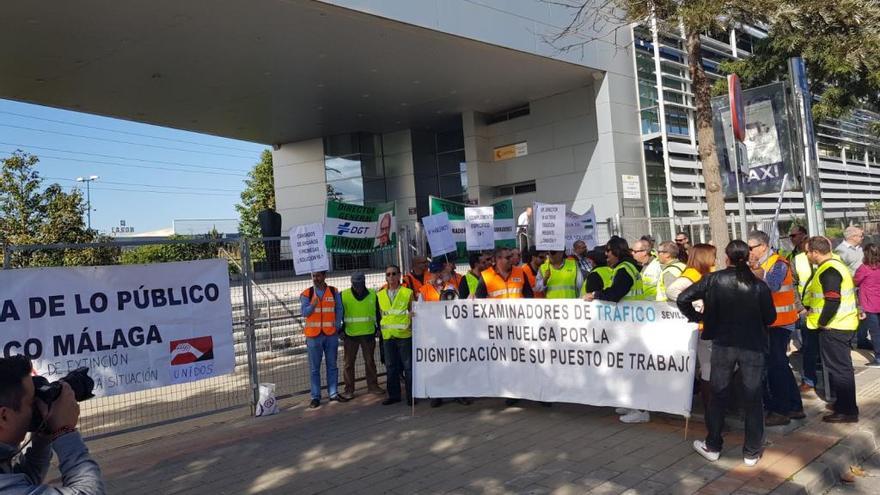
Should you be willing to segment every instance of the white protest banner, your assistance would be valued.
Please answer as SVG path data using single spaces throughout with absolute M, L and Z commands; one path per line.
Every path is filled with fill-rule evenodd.
M 214 377 L 233 372 L 234 356 L 228 265 L 225 259 L 138 265 L 65 268 L 31 268 L 0 271 L 0 332 L 3 336 L 4 356 L 23 354 L 31 358 L 38 373 L 51 381 L 57 380 L 78 367 L 86 366 L 95 382 L 95 396 L 108 396 Z
M 600 406 L 622 407 L 689 415 L 696 360 L 697 330 L 669 303 L 631 302 L 612 303 L 576 300 L 522 300 L 463 300 L 416 303 L 413 336 L 414 396 L 419 398 L 466 397 L 508 397 L 553 402 L 570 402 Z
M 545 250 L 560 251 L 565 249 L 565 237 L 566 219 L 565 215 L 566 209 L 564 204 L 553 204 L 535 203 L 535 224 L 536 248 L 539 250 Z
M 437 256 L 456 251 L 456 243 L 453 236 L 447 212 L 440 213 L 422 218 L 422 222 L 425 228 L 432 256 Z
M 597 244 L 595 211 L 593 206 L 586 212 L 582 216 L 570 211 L 566 211 L 565 240 L 565 245 L 567 250 L 571 251 L 574 243 L 579 240 L 583 240 L 587 245 L 587 249 L 592 249 Z
M 492 206 L 486 206 L 484 207 L 468 207 L 464 208 L 464 214 L 466 223 L 465 228 L 466 246 L 468 251 L 490 250 L 495 247 L 494 218 L 494 211 Z
M 294 226 L 290 229 L 289 236 L 295 271 L 296 275 L 300 275 L 329 270 L 329 259 L 325 243 L 324 232 L 324 224 L 319 223 Z

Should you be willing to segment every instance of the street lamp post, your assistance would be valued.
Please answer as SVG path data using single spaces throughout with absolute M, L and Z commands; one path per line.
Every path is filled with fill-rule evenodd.
M 91 214 L 90 189 L 90 183 L 100 178 L 96 175 L 92 175 L 87 177 L 78 177 L 75 179 L 79 182 L 85 182 L 87 189 L 87 224 L 88 230 L 91 230 Z

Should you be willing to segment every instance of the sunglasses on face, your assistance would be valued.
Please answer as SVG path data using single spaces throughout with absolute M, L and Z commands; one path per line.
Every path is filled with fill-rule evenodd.
M 638 253 L 645 252 L 648 250 L 642 249 L 640 250 L 632 250 L 633 253 Z
M 675 239 L 675 242 L 678 243 L 685 243 L 686 241 L 686 239 Z
M 399 272 L 391 272 L 384 274 L 387 276 L 385 277 L 398 276 L 399 274 Z
M 759 245 L 749 246 L 748 246 L 750 251 L 751 251 L 761 246 L 761 244 L 757 244 Z

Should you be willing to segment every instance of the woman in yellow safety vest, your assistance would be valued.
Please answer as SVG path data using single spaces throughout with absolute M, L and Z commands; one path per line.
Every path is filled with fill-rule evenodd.
M 643 291 L 642 282 L 638 265 L 632 257 L 631 251 L 626 240 L 615 236 L 610 239 L 605 248 L 605 254 L 609 264 L 613 269 L 612 283 L 609 287 L 586 293 L 583 298 L 589 302 L 595 299 L 613 302 L 637 300 L 643 300 Z

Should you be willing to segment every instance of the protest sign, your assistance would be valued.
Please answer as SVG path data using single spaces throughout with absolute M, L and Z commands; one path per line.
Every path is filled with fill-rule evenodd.
M 505 397 L 554 402 L 571 402 L 601 406 L 623 407 L 690 415 L 697 340 L 696 325 L 687 321 L 674 306 L 664 303 L 641 302 L 615 303 L 575 300 L 456 300 L 416 304 L 413 335 L 414 396 L 422 398 L 461 397 Z
M 456 242 L 457 254 L 458 259 L 468 259 L 464 210 L 469 205 L 440 198 L 429 196 L 429 204 L 431 214 L 447 212 L 453 236 Z M 494 217 L 493 222 L 494 229 L 495 247 L 516 247 L 516 233 L 514 225 L 514 216 L 513 203 L 511 199 L 505 199 L 492 204 Z
M 535 225 L 536 249 L 543 250 L 561 251 L 565 249 L 565 245 L 566 219 L 565 215 L 566 209 L 564 204 L 552 204 L 536 203 L 534 208 L 536 221 Z
M 571 251 L 575 242 L 581 240 L 585 242 L 588 249 L 594 248 L 598 242 L 597 239 L 597 230 L 595 214 L 595 210 L 592 206 L 583 216 L 570 211 L 566 211 L 565 238 L 565 245 L 567 250 Z
M 437 256 L 456 251 L 456 244 L 452 232 L 447 213 L 442 212 L 437 214 L 422 218 L 431 252 L 432 256 Z
M 324 227 L 327 252 L 334 253 L 361 254 L 373 252 L 381 249 L 396 247 L 397 239 L 395 210 L 393 202 L 370 206 L 345 203 L 328 199 Z
M 494 215 L 492 207 L 466 207 L 464 210 L 465 219 L 466 223 L 465 228 L 465 233 L 467 250 L 471 251 L 488 250 L 494 248 L 494 223 L 493 219 Z
M 4 357 L 21 353 L 32 359 L 37 373 L 53 382 L 80 366 L 87 366 L 95 383 L 95 396 L 108 396 L 220 376 L 233 371 L 234 357 L 228 266 L 225 259 L 140 265 L 63 268 L 32 268 L 0 271 L 0 324 Z
M 303 225 L 294 226 L 289 233 L 292 256 L 296 275 L 300 275 L 329 270 L 329 259 L 325 245 L 323 224 L 315 223 Z

